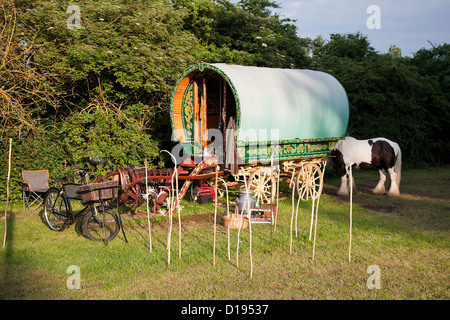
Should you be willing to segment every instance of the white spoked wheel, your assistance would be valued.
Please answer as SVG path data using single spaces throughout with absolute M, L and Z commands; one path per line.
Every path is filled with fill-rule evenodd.
M 250 182 L 249 187 L 252 192 L 253 190 L 253 197 L 254 195 L 256 205 L 260 206 L 263 204 L 269 204 L 275 202 L 276 188 L 276 181 L 274 176 L 271 172 L 270 168 L 260 168 L 253 172 L 250 176 Z
M 319 195 L 322 191 L 323 186 L 322 179 L 322 172 L 318 164 L 312 163 L 305 163 L 300 169 L 299 173 L 297 177 L 297 185 L 298 195 L 301 201 L 302 200 L 317 199 Z

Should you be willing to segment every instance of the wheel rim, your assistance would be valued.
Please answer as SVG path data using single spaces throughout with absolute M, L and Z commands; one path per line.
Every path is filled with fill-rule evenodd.
M 272 187 L 275 186 L 275 178 L 271 174 L 270 170 L 265 168 L 261 168 L 254 172 L 250 177 L 250 190 L 253 191 L 256 205 L 267 204 L 273 203 L 275 199 L 275 188 Z
M 115 238 L 119 231 L 119 226 L 116 215 L 108 210 L 105 210 L 105 220 L 102 211 L 98 209 L 97 214 L 90 214 L 86 218 L 87 222 L 83 223 L 85 235 L 90 239 L 96 241 L 100 241 L 105 240 L 105 226 L 106 228 L 106 239 L 109 241 Z M 104 220 L 106 221 L 104 224 Z
M 67 209 L 64 200 L 57 191 L 53 191 L 48 194 L 45 200 L 44 207 L 44 214 L 46 222 L 50 229 L 57 231 L 61 230 L 64 226 L 65 221 L 67 213 Z
M 320 194 L 321 194 L 323 186 L 322 181 L 322 173 L 320 168 L 317 164 L 311 163 L 303 165 L 297 177 L 297 185 L 298 195 L 301 200 L 317 199 Z

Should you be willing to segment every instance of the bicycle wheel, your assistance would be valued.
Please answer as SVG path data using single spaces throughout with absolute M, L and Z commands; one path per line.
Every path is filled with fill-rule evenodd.
M 92 207 L 90 211 L 83 217 L 82 224 L 82 230 L 85 235 L 91 240 L 97 241 L 101 241 L 105 240 L 110 241 L 114 239 L 118 234 L 120 230 L 120 226 L 119 219 L 116 213 L 112 209 L 105 210 L 105 216 L 103 216 L 103 210 Z
M 66 220 L 68 215 L 70 211 L 68 205 L 67 200 L 62 192 L 57 188 L 50 188 L 47 192 L 44 198 L 44 215 L 45 221 L 48 226 L 51 230 L 58 231 L 63 231 L 66 226 Z

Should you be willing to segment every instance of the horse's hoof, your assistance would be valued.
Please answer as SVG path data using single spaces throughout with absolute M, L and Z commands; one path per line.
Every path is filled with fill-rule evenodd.
M 377 195 L 383 195 L 385 194 L 385 190 L 375 189 L 373 189 L 372 192 L 372 194 Z
M 339 196 L 349 196 L 349 193 L 348 192 L 338 191 L 337 194 Z

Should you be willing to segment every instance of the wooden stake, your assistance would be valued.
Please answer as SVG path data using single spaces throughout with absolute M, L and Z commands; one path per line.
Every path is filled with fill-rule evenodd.
M 313 223 L 314 217 L 315 201 L 315 196 L 317 195 L 313 194 L 314 192 L 315 194 L 315 189 L 313 186 L 312 196 L 312 202 L 311 217 L 310 228 L 309 241 L 311 241 L 312 233 Z
M 169 191 L 169 200 L 170 198 L 169 207 L 169 223 L 168 238 L 167 242 L 168 258 L 168 265 L 170 265 L 170 254 L 171 248 L 170 250 L 171 244 L 171 240 L 172 226 L 173 220 L 172 222 L 173 217 L 172 213 L 173 203 L 173 199 L 172 192 L 170 189 Z M 173 180 L 172 182 L 172 189 L 173 191 Z
M 276 230 L 277 223 L 278 211 L 279 194 L 279 185 L 280 171 L 280 167 L 278 164 L 277 169 L 277 193 L 276 208 L 277 216 L 276 214 L 275 218 L 274 233 Z
M 295 234 L 297 238 L 297 233 L 298 215 L 299 205 L 301 200 L 300 198 L 300 194 L 299 197 L 297 201 L 296 211 L 295 216 Z
M 146 192 L 147 198 L 146 196 L 147 215 L 148 224 L 149 242 L 149 251 L 152 252 L 152 244 L 151 225 L 149 209 L 149 197 L 148 184 L 148 180 L 147 167 L 148 169 L 147 159 L 145 159 L 145 167 L 146 185 Z
M 215 203 L 214 222 L 214 234 L 213 253 L 213 266 L 215 266 L 215 261 L 216 243 L 216 233 L 217 215 L 217 209 L 218 197 L 217 192 L 218 174 L 218 166 L 216 166 L 215 173 Z
M 244 204 L 241 210 L 240 214 L 242 218 L 242 220 L 239 224 L 237 239 L 237 243 L 236 258 L 237 267 L 239 267 L 239 246 L 240 232 L 243 225 L 243 212 L 245 207 L 247 203 L 248 193 L 247 194 L 245 198 L 244 203 Z M 241 168 L 243 172 L 244 180 L 244 185 L 247 192 L 246 177 L 245 169 Z M 235 210 L 236 216 L 236 218 L 238 218 L 237 213 L 237 206 Z
M 181 216 L 181 210 L 180 206 L 179 191 L 178 193 L 179 187 L 178 176 L 178 172 L 177 168 L 175 169 L 176 173 L 176 199 L 178 216 L 179 234 L 179 257 L 181 260 L 182 244 L 182 235 Z M 177 167 L 177 165 L 174 166 Z
M 247 186 L 246 173 L 244 168 L 241 168 L 243 172 L 244 180 L 244 184 L 246 192 L 246 196 L 244 201 L 244 205 L 243 206 L 240 214 L 242 218 L 242 220 L 239 224 L 237 242 L 237 255 L 236 253 L 237 266 L 238 268 L 239 258 L 239 246 L 240 232 L 243 225 L 244 220 L 243 211 L 244 213 L 244 209 L 247 205 L 249 208 L 249 198 L 248 200 L 249 194 L 248 196 L 249 187 Z M 249 229 L 250 227 L 250 215 L 251 215 L 249 211 Z M 251 254 L 251 249 L 250 251 L 250 256 Z M 237 214 L 236 217 L 237 219 Z
M 176 181 L 178 182 L 178 175 L 176 158 L 169 152 L 165 150 L 160 151 L 165 152 L 169 154 L 171 157 L 174 163 L 174 173 L 172 174 L 171 183 L 171 190 L 168 190 L 169 200 L 169 223 L 168 238 L 167 242 L 168 258 L 168 265 L 170 265 L 170 257 L 171 237 L 173 220 L 173 209 L 175 204 L 174 195 L 175 193 L 173 192 L 174 186 L 174 177 L 176 177 Z
M 273 217 L 273 205 L 272 196 L 271 196 L 270 201 L 271 222 L 271 226 L 270 241 L 270 253 L 272 256 L 273 242 L 273 226 L 274 222 Z M 273 176 L 273 154 L 272 152 L 271 159 L 271 170 L 270 175 L 271 173 L 271 179 Z M 272 194 L 272 190 L 274 186 L 273 185 L 271 186 L 270 195 L 273 195 Z
M 352 164 L 349 165 L 350 181 L 350 223 L 349 242 L 349 250 L 348 254 L 349 262 L 351 262 L 351 255 L 352 237 L 352 199 L 353 187 L 352 189 L 353 184 L 352 169 Z
M 3 242 L 3 247 L 4 249 L 6 245 L 7 229 L 7 216 L 9 200 L 9 186 L 11 170 L 11 162 L 12 140 L 10 137 L 9 142 L 9 160 L 7 180 L 7 184 L 6 188 L 7 192 L 6 203 L 5 214 L 4 218 L 5 222 L 5 230 Z
M 317 204 L 316 214 L 315 221 L 314 234 L 313 247 L 313 251 L 312 258 L 314 261 L 315 255 L 316 235 L 317 231 L 318 211 L 319 206 L 320 198 L 321 193 L 319 193 Z M 324 163 L 323 170 L 320 182 L 322 186 L 323 184 L 323 178 L 325 173 L 326 165 L 326 160 Z M 323 188 L 319 188 L 322 190 L 323 190 Z
M 229 207 L 229 199 L 227 183 L 222 178 L 218 178 L 224 185 L 225 186 L 227 203 L 227 213 L 228 221 L 230 221 Z M 227 236 L 228 240 L 228 258 L 229 262 L 231 260 L 230 251 L 230 222 L 228 224 L 228 232 Z
M 248 202 L 247 207 L 248 205 L 249 219 L 249 233 L 250 243 L 249 247 L 250 263 L 250 279 L 252 279 L 253 271 L 253 267 L 252 250 L 252 232 L 251 221 L 251 217 L 250 206 Z
M 290 254 L 292 254 L 292 244 L 293 238 L 292 240 L 293 227 L 294 209 L 294 200 L 295 184 L 292 190 L 292 211 L 291 215 L 290 232 Z M 295 168 L 292 174 L 291 182 L 292 182 L 294 177 L 295 172 Z
M 252 237 L 251 218 L 250 204 L 249 195 L 249 182 L 244 179 L 246 194 L 245 202 L 243 207 L 244 209 L 247 205 L 249 231 L 249 246 L 250 266 L 250 279 L 252 279 L 253 272 L 253 268 L 252 249 Z M 244 178 L 245 176 L 245 170 L 244 172 Z
M 240 224 L 239 222 L 239 225 L 237 237 L 237 242 L 236 259 L 236 266 L 238 269 L 239 265 L 239 243 L 240 233 L 243 222 L 243 219 Z M 235 215 L 237 219 L 238 217 L 238 209 L 236 205 L 235 210 Z

